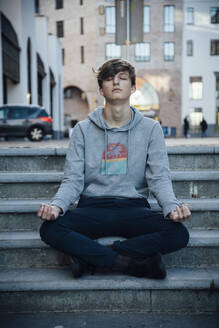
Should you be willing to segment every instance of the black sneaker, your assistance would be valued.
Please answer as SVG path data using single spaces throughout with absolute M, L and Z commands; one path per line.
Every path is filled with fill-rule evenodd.
M 91 265 L 88 264 L 82 260 L 74 256 L 69 256 L 69 264 L 71 268 L 73 277 L 75 278 L 79 278 L 85 273 L 89 273 L 93 275 L 95 272 L 95 267 Z
M 162 261 L 161 255 L 158 253 L 153 256 L 149 257 L 144 260 L 131 259 L 129 263 L 128 270 L 128 274 L 138 277 L 143 277 L 155 279 L 164 279 L 166 276 L 166 272 L 164 264 Z
M 157 254 L 149 258 L 150 260 L 150 269 L 148 273 L 146 273 L 146 275 L 148 278 L 159 279 L 165 279 L 166 277 L 166 271 L 164 263 L 163 263 L 161 255 L 158 252 Z
M 71 256 L 69 256 L 69 264 L 71 268 L 72 274 L 74 278 L 79 278 L 83 275 L 84 271 L 84 268 L 82 264 L 77 257 Z

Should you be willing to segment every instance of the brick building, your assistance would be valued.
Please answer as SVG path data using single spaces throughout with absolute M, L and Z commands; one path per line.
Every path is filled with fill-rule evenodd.
M 84 119 L 96 106 L 103 105 L 103 98 L 99 95 L 95 75 L 91 69 L 96 69 L 107 59 L 117 57 L 127 58 L 127 46 L 129 51 L 128 60 L 136 67 L 137 83 L 137 91 L 131 100 L 132 104 L 141 110 L 147 116 L 155 117 L 161 121 L 163 126 L 176 127 L 176 135 L 181 135 L 181 79 L 182 27 L 183 14 L 182 7 L 182 0 L 158 0 L 154 1 L 150 0 L 144 1 L 143 20 L 143 42 L 129 45 L 115 45 L 116 24 L 115 13 L 115 1 L 99 0 L 38 0 L 39 13 L 48 16 L 49 31 L 53 34 L 57 34 L 62 44 L 63 64 L 64 108 L 66 119 L 72 121 Z

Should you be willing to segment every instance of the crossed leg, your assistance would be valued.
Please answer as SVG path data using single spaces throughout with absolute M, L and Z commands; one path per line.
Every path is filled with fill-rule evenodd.
M 138 259 L 142 259 L 157 253 L 166 254 L 180 249 L 186 246 L 189 239 L 189 235 L 187 230 L 181 223 L 177 223 L 164 219 L 162 214 L 151 210 L 145 207 L 113 207 L 109 208 L 97 207 L 82 207 L 68 212 L 54 221 L 45 221 L 42 225 L 40 231 L 42 240 L 54 248 L 59 250 L 69 255 L 78 257 L 88 263 L 97 267 L 101 267 L 112 268 L 113 263 L 118 253 L 127 256 Z M 111 249 L 102 245 L 94 240 L 99 238 L 109 236 L 119 236 L 127 238 L 123 241 L 116 241 Z

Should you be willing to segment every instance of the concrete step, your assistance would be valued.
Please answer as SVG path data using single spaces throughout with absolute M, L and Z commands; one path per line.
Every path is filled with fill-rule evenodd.
M 0 172 L 0 198 L 24 198 L 28 199 L 35 198 L 44 198 L 53 197 L 57 190 L 63 177 L 63 172 L 54 172 L 49 171 L 45 172 Z M 219 198 L 219 170 L 205 171 L 207 170 L 197 171 L 173 171 L 171 172 L 173 183 L 173 188 L 177 198 Z
M 0 231 L 6 231 L 29 230 L 37 230 L 41 224 L 41 220 L 35 215 L 39 209 L 40 203 L 49 203 L 49 199 L 40 199 L 30 200 L 18 199 L 14 200 L 11 199 L 7 200 L 0 200 Z M 190 220 L 186 222 L 186 226 L 190 228 L 209 229 L 219 229 L 219 203 L 218 199 L 181 199 L 182 201 L 190 206 L 192 212 L 192 216 Z M 154 210 L 160 210 L 160 208 L 154 199 L 149 201 L 151 205 Z
M 172 147 L 167 147 L 170 167 L 173 170 L 194 170 L 203 169 L 212 170 L 219 169 L 219 146 L 174 146 Z
M 26 172 L 45 171 L 51 170 L 52 171 L 63 171 L 66 153 L 67 149 L 57 148 L 45 148 L 47 149 L 40 148 L 36 149 L 24 148 L 10 148 L 8 149 L 0 149 L 0 171 L 22 171 Z
M 11 268 L 15 267 L 19 268 L 24 267 L 55 267 L 68 265 L 67 258 L 64 254 L 53 249 L 41 241 L 38 232 L 34 231 L 27 232 L 0 232 L 0 268 Z M 207 231 L 197 230 L 190 230 L 190 241 L 188 247 L 177 252 L 163 256 L 165 264 L 169 267 L 206 267 L 219 266 L 219 230 L 211 230 Z M 102 238 L 97 241 L 105 245 L 110 244 L 114 241 L 123 238 L 117 237 L 110 237 L 108 238 Z
M 66 312 L 49 312 L 27 313 L 13 313 L 1 314 L 1 323 L 3 328 L 16 328 L 19 326 L 23 328 L 44 328 L 48 327 L 52 328 L 79 328 L 83 327 L 96 328 L 120 328 L 124 327 L 133 328 L 148 328 L 146 327 L 155 328 L 161 327 L 176 328 L 214 328 L 218 326 L 219 318 L 219 314 L 215 312 L 214 313 L 208 312 L 202 313 L 174 312 L 142 312 L 137 311 L 139 310 L 126 312 L 109 310 L 110 311 L 88 311 Z
M 219 314 L 215 312 L 195 313 L 182 312 L 178 313 L 168 312 L 163 312 L 159 313 L 155 312 L 140 312 L 138 310 L 129 312 L 117 311 L 88 311 L 66 312 L 50 312 L 28 313 L 11 313 L 3 314 L 0 316 L 2 327 L 7 328 L 15 328 L 19 326 L 23 328 L 43 328 L 47 327 L 54 328 L 79 328 L 83 327 L 96 328 L 120 328 L 124 327 L 133 328 L 144 328 L 148 327 L 153 328 L 163 327 L 174 328 L 214 328 L 218 326 L 219 318 Z
M 162 281 L 158 281 L 144 278 L 136 278 L 123 275 L 110 275 L 106 274 L 90 275 L 85 275 L 79 279 L 73 279 L 69 269 L 35 269 L 4 269 L 0 271 L 0 312 L 5 313 L 11 312 L 22 313 L 57 311 L 71 312 L 84 311 L 109 311 L 168 312 L 217 312 L 219 309 L 219 268 L 198 269 L 178 268 L 173 268 L 168 270 L 168 274 L 166 279 Z
M 40 148 L 36 149 L 26 148 L 10 148 L 6 149 L 0 149 L 0 171 L 39 171 L 43 170 L 62 171 L 64 166 L 64 162 L 66 154 L 67 148 Z M 207 170 L 219 169 L 219 146 L 173 146 L 171 147 L 167 147 L 170 164 L 170 168 L 174 170 L 186 170 L 209 169 Z

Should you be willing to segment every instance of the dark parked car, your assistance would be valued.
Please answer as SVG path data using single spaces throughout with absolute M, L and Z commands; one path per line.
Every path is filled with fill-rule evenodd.
M 32 141 L 41 141 L 46 134 L 52 134 L 52 119 L 46 112 L 45 108 L 39 106 L 29 105 L 5 105 L 0 107 L 0 137 L 5 137 L 6 139 L 9 137 L 26 137 Z

